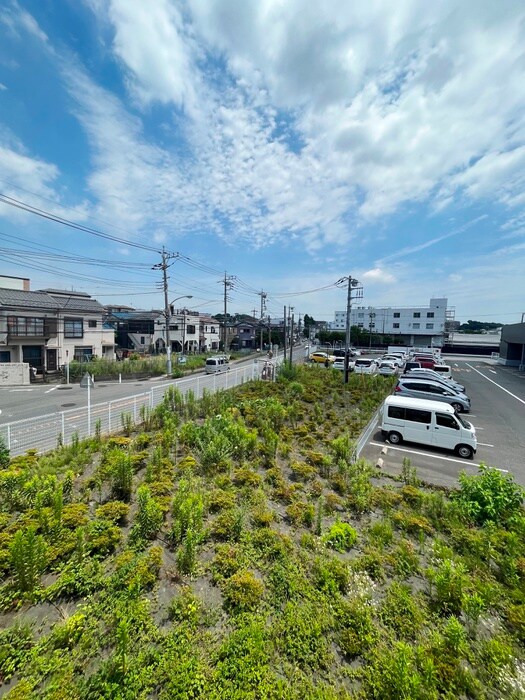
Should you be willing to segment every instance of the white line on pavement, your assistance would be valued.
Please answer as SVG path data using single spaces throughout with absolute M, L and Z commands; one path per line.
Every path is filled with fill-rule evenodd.
M 498 373 L 494 370 L 490 369 L 488 371 L 494 374 L 496 374 Z
M 442 455 L 434 454 L 427 452 L 421 452 L 413 450 L 406 448 L 395 447 L 388 444 L 388 449 L 397 451 L 406 452 L 417 455 L 427 457 L 438 459 L 442 459 L 448 461 L 455 462 L 469 466 L 479 467 L 481 465 L 476 463 L 468 462 L 464 459 L 457 459 L 446 457 Z M 384 447 L 384 444 L 374 442 L 370 442 L 371 445 L 376 446 Z
M 482 446 L 493 447 L 495 446 L 492 444 L 477 442 L 478 446 Z
M 525 400 L 522 399 L 517 396 L 493 380 L 488 377 L 484 374 L 478 370 L 474 368 L 471 368 L 487 380 L 511 396 L 524 405 L 525 405 Z
M 22 388 L 20 389 L 11 389 L 10 391 L 11 393 L 20 392 L 30 392 L 34 390 L 31 388 Z
M 54 386 L 56 387 L 53 387 L 45 391 L 46 394 L 56 390 L 58 387 Z

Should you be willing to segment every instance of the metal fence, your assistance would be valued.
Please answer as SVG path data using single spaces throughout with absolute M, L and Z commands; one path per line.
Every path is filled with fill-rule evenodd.
M 0 435 L 4 440 L 12 456 L 20 455 L 31 449 L 36 449 L 42 454 L 57 447 L 60 439 L 64 445 L 71 444 L 74 435 L 81 439 L 94 435 L 96 428 L 104 435 L 122 430 L 124 417 L 129 414 L 134 424 L 140 422 L 142 407 L 153 409 L 161 403 L 168 388 L 175 387 L 183 394 L 192 391 L 197 399 L 202 397 L 204 391 L 213 392 L 228 389 L 261 376 L 263 366 L 255 362 L 219 374 L 199 375 L 164 383 L 153 387 L 145 392 L 97 404 L 88 404 L 84 407 L 72 409 L 0 425 Z

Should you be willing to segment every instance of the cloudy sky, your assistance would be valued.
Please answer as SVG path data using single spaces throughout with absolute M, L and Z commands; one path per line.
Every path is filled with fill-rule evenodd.
M 427 305 L 431 296 L 446 296 L 458 319 L 517 322 L 525 308 L 525 8 L 522 0 L 470 0 L 430 3 L 413 0 L 353 2 L 289 0 L 3 0 L 0 13 L 0 273 L 31 278 L 32 289 L 55 287 L 87 291 L 103 302 L 149 308 L 163 305 L 158 265 L 163 245 L 170 254 L 170 297 L 192 294 L 187 306 L 214 313 L 222 310 L 223 275 L 231 276 L 228 311 L 248 313 L 260 307 L 260 291 L 267 293 L 266 313 L 278 316 L 285 304 L 326 321 L 345 306 L 345 291 L 334 284 L 348 274 L 363 284 L 363 305 Z

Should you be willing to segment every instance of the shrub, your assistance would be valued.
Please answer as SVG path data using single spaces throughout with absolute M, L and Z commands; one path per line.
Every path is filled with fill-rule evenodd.
M 25 530 L 18 530 L 15 534 L 9 548 L 11 568 L 13 572 L 16 586 L 19 591 L 27 593 L 32 593 L 39 583 L 41 575 L 45 568 L 47 561 L 47 554 L 48 548 L 42 535 L 37 535 L 32 527 Z
M 286 515 L 291 524 L 297 526 L 304 525 L 310 528 L 313 523 L 315 515 L 315 509 L 313 504 L 300 501 L 295 501 L 286 508 Z
M 363 654 L 375 644 L 377 637 L 377 631 L 373 620 L 371 607 L 358 600 L 342 601 L 335 611 L 338 632 L 337 636 L 337 640 L 341 649 L 346 656 L 352 659 Z
M 135 523 L 132 530 L 131 536 L 134 541 L 142 540 L 150 540 L 155 538 L 163 522 L 163 512 L 161 507 L 152 496 L 148 486 L 142 486 L 137 490 L 138 508 Z
M 332 621 L 328 610 L 320 608 L 319 602 L 314 603 L 306 602 L 298 603 L 290 602 L 285 607 L 275 627 L 275 639 L 282 652 L 292 664 L 310 672 L 328 667 L 333 659 L 330 650 L 330 641 L 326 633 Z
M 259 604 L 264 593 L 264 585 L 250 570 L 240 570 L 231 576 L 224 584 L 223 591 L 226 607 L 234 612 L 245 612 L 254 610 Z
M 357 530 L 347 523 L 337 521 L 323 537 L 323 541 L 331 548 L 337 550 L 335 551 L 344 552 L 350 550 L 355 544 L 357 540 Z
M 0 437 L 0 469 L 4 469 L 9 466 L 10 458 L 10 453 L 8 448 L 3 437 Z
M 524 493 L 522 487 L 515 483 L 513 477 L 498 470 L 481 464 L 477 475 L 472 475 L 462 472 L 459 477 L 460 489 L 456 499 L 463 513 L 470 519 L 480 525 L 490 522 L 501 523 L 508 523 L 515 519 L 522 514 L 522 508 Z
M 423 623 L 423 619 L 421 602 L 412 593 L 410 587 L 394 581 L 388 590 L 379 611 L 379 616 L 382 622 L 389 628 L 393 630 L 398 638 L 409 640 L 415 639 L 420 631 Z
M 460 615 L 464 589 L 467 581 L 465 568 L 462 564 L 450 559 L 445 559 L 439 563 L 437 569 L 429 568 L 426 573 L 427 577 L 433 588 L 433 599 L 438 608 L 442 613 L 447 614 Z

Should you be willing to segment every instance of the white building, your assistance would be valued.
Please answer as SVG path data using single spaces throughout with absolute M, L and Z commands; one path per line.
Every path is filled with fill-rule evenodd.
M 447 309 L 447 298 L 431 298 L 428 307 L 369 307 L 359 306 L 351 309 L 350 325 L 381 335 L 386 335 L 399 338 L 405 345 L 442 345 L 444 341 L 444 335 L 446 331 L 446 323 L 452 318 L 452 312 Z M 330 330 L 344 331 L 346 327 L 346 311 L 335 311 L 334 320 L 330 325 Z
M 9 363 L 25 362 L 38 370 L 53 371 L 74 359 L 80 360 L 94 356 L 114 359 L 114 331 L 104 325 L 104 307 L 87 293 L 50 289 L 34 291 L 12 288 L 0 288 L 0 362 Z

